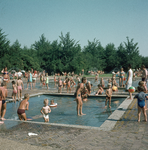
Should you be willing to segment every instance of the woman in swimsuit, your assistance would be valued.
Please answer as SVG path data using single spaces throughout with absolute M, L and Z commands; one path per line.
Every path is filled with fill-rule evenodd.
M 6 82 L 6 86 L 7 84 L 8 83 L 10 79 L 9 76 L 9 72 L 7 71 L 7 67 L 4 67 L 4 71 L 2 72 L 3 74 L 3 82 Z

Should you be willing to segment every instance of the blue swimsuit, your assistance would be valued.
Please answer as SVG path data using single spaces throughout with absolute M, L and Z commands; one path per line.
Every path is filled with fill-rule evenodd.
M 138 93 L 140 94 L 135 95 L 135 98 L 138 98 L 138 106 L 142 108 L 146 105 L 145 104 L 146 94 L 143 92 Z

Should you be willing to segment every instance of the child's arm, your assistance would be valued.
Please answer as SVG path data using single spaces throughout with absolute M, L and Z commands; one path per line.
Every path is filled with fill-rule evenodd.
M 22 80 L 22 84 L 21 82 L 22 86 L 23 90 L 24 89 L 24 85 Z
M 40 112 L 41 112 L 42 116 L 44 114 L 43 111 L 43 107 Z
M 48 113 L 52 112 L 51 111 L 50 107 L 47 109 L 49 110 Z
M 29 102 L 27 102 L 26 105 L 26 110 L 30 109 L 29 108 Z

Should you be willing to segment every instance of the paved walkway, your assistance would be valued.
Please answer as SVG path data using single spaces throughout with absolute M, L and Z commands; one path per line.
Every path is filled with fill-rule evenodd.
M 60 149 L 67 150 L 120 150 L 148 150 L 148 122 L 144 122 L 143 114 L 140 124 L 137 121 L 137 102 L 135 98 L 128 109 L 121 119 L 117 123 L 113 130 L 109 131 L 101 131 L 90 129 L 82 129 L 66 127 L 54 126 L 43 124 L 28 123 L 24 122 L 18 125 L 13 127 L 10 129 L 6 129 L 0 130 L 0 150 L 7 150 L 11 149 L 20 150 L 32 150 L 36 149 L 39 150 L 46 149 L 50 150 L 51 149 L 56 150 Z M 23 93 L 27 92 L 30 93 L 45 92 L 45 90 L 24 90 Z M 37 136 L 28 136 L 29 131 L 38 134 Z M 148 106 L 148 100 L 147 103 Z

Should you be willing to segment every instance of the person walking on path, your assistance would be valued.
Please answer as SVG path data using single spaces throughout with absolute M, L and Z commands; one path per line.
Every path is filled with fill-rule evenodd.
M 126 86 L 126 90 L 127 90 L 132 86 L 132 82 L 133 72 L 131 68 L 131 64 L 128 65 L 127 79 L 125 84 Z M 132 93 L 130 91 L 129 95 L 130 93 L 130 97 L 127 99 L 131 99 L 132 101 Z

